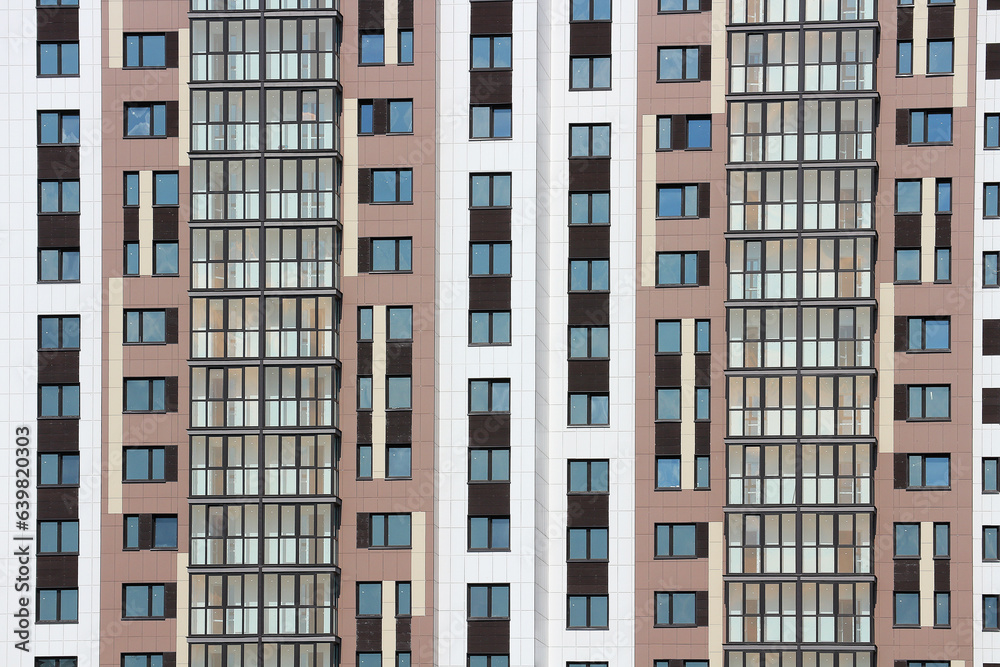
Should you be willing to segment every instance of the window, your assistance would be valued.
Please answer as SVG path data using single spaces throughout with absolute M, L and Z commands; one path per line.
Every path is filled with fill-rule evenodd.
M 567 616 L 568 620 L 567 625 L 568 629 L 581 628 L 608 628 L 608 596 L 604 595 L 578 596 L 570 595 L 567 602 L 568 610 Z
M 571 21 L 606 21 L 611 20 L 611 0 L 572 0 L 572 6 Z
M 79 485 L 80 456 L 76 453 L 40 453 L 39 458 L 38 486 L 72 486 Z
M 475 174 L 470 177 L 470 206 L 474 208 L 483 207 L 511 207 L 511 174 Z
M 680 467 L 681 463 L 679 457 L 656 457 L 656 484 L 655 488 L 658 490 L 671 489 L 680 489 Z
M 125 137 L 166 137 L 166 103 L 125 103 L 124 113 L 125 119 Z
M 920 523 L 896 523 L 894 526 L 894 558 L 920 558 Z
M 656 524 L 655 529 L 655 558 L 680 558 L 695 557 L 697 553 L 697 528 L 695 524 Z
M 984 287 L 997 287 L 1000 282 L 1000 272 L 1000 253 L 996 252 L 983 252 L 983 264 L 984 276 L 983 281 Z
M 662 47 L 658 49 L 658 81 L 694 81 L 699 80 L 699 47 Z
M 166 310 L 126 310 L 124 315 L 125 319 L 125 343 L 140 344 L 151 344 L 164 343 L 166 339 Z
M 78 111 L 41 111 L 39 115 L 39 134 L 38 143 L 45 145 L 59 144 L 68 145 L 76 145 L 80 143 L 80 115 Z
M 998 543 L 998 537 L 1000 537 L 1000 527 L 996 526 L 983 526 L 983 561 L 995 561 L 1000 560 L 1000 543 Z
M 141 517 L 137 515 L 123 516 L 123 527 L 124 531 L 123 546 L 123 550 L 138 550 L 140 547 L 140 527 Z
M 359 36 L 360 65 L 380 65 L 384 64 L 384 32 L 361 32 Z
M 357 460 L 358 471 L 356 476 L 360 479 L 370 479 L 373 477 L 372 462 L 372 445 L 358 445 Z
M 140 205 L 139 182 L 139 172 L 123 172 L 124 184 L 123 191 L 124 197 L 123 206 L 130 207 L 136 207 Z
M 382 612 L 382 585 L 379 581 L 372 583 L 357 583 L 357 616 L 381 616 Z
M 695 325 L 695 354 L 706 353 L 710 353 L 710 320 L 696 320 Z
M 998 615 L 998 607 L 1000 607 L 1000 596 L 994 595 L 983 595 L 983 629 L 993 631 L 1000 630 L 1000 615 Z
M 177 533 L 178 529 L 178 522 L 176 514 L 171 516 L 156 516 L 152 517 L 152 549 L 177 549 L 178 545 Z
M 382 653 L 374 652 L 357 653 L 357 667 L 381 667 L 382 661 Z
M 994 183 L 988 183 L 984 185 L 983 212 L 984 217 L 991 218 L 1000 217 L 1000 184 Z
M 918 179 L 913 180 L 896 180 L 896 203 L 895 210 L 896 214 L 919 214 L 921 211 L 922 199 L 921 188 L 922 182 Z
M 77 658 L 73 657 L 64 657 L 60 658 L 48 657 L 43 658 L 35 658 L 34 667 L 77 667 Z M 42 5 L 49 3 L 43 2 L 38 3 Z M 71 4 L 67 2 L 62 4 Z M 55 4 L 55 2 L 50 3 Z
M 494 380 L 482 379 L 482 380 L 469 380 L 469 413 L 505 413 L 510 411 L 510 380 Z
M 398 64 L 412 64 L 414 61 L 414 37 L 413 30 L 400 30 L 398 40 Z
M 573 426 L 578 425 L 603 426 L 609 424 L 609 394 L 571 393 L 569 397 L 569 425 Z
M 569 468 L 569 479 L 568 494 L 588 493 L 608 494 L 609 490 L 609 462 L 605 460 L 572 460 L 568 462 Z
M 588 561 L 593 560 L 604 561 L 608 560 L 608 528 L 567 528 L 568 561 Z
M 692 626 L 696 624 L 696 594 L 692 592 L 668 592 L 655 594 L 656 607 L 655 616 L 655 625 L 660 626 Z
M 124 447 L 123 452 L 124 467 L 123 472 L 123 480 L 127 482 L 132 481 L 165 481 L 166 466 L 165 461 L 166 451 L 164 447 Z
M 358 342 L 371 341 L 373 337 L 373 311 L 372 307 L 358 307 Z
M 610 192 L 571 192 L 570 197 L 570 224 L 594 224 L 605 225 L 610 224 Z
M 610 291 L 609 260 L 570 260 L 569 265 L 569 292 L 592 291 Z
M 934 595 L 934 623 L 935 627 L 950 626 L 950 592 L 936 592 Z
M 574 359 L 586 359 L 590 358 L 603 359 L 609 357 L 609 326 L 569 326 L 569 358 Z
M 659 421 L 669 420 L 670 421 L 679 421 L 681 418 L 681 388 L 656 388 L 656 419 Z
M 658 12 L 696 12 L 701 10 L 701 0 L 658 0 Z
M 469 551 L 502 550 L 508 550 L 510 546 L 510 517 L 469 517 Z
M 178 172 L 154 173 L 153 190 L 153 206 L 178 206 L 179 199 L 178 190 Z
M 658 186 L 657 191 L 658 202 L 657 207 L 657 217 L 699 217 L 698 201 L 699 197 L 699 185 L 671 185 L 669 186 Z
M 67 553 L 79 553 L 79 521 L 38 521 L 38 548 L 39 554 Z
M 933 546 L 934 558 L 950 558 L 950 523 L 934 523 Z
M 599 89 L 611 89 L 611 56 L 590 56 L 588 57 L 571 57 L 570 62 L 571 69 L 570 78 L 570 90 Z
M 372 171 L 373 185 L 373 203 L 412 203 L 412 169 L 377 169 Z
M 996 493 L 1000 492 L 1000 464 L 1000 459 L 994 458 L 983 458 L 983 480 L 982 493 Z
M 944 214 L 951 213 L 952 207 L 952 179 L 936 179 L 935 202 L 935 213 L 940 214 Z
M 687 149 L 707 149 L 711 148 L 711 117 L 687 117 Z
M 897 44 L 897 75 L 904 76 L 908 76 L 913 74 L 912 62 L 913 62 L 913 41 L 899 41 Z
M 412 380 L 410 376 L 390 376 L 386 378 L 386 409 L 391 410 L 412 410 L 411 388 Z
M 411 514 L 371 514 L 371 521 L 372 547 L 409 547 L 411 543 Z
M 478 312 L 472 311 L 470 315 L 470 330 L 469 339 L 470 345 L 505 345 L 511 343 L 511 311 L 497 311 L 493 312 L 485 311 Z
M 165 379 L 161 378 L 155 379 L 131 379 L 125 378 L 125 395 L 124 408 L 126 412 L 161 412 L 166 410 Z
M 1000 148 L 1000 114 L 987 114 L 985 117 L 985 127 L 984 136 L 985 148 Z
M 939 386 L 931 385 L 909 385 L 908 390 L 908 403 L 907 420 L 950 420 L 950 386 L 944 385 Z
M 508 35 L 500 36 L 472 36 L 471 41 L 471 57 L 472 69 L 510 69 L 512 65 L 512 36 Z
M 602 125 L 570 125 L 570 157 L 610 157 L 611 126 L 607 124 Z
M 413 133 L 413 100 L 388 100 L 388 133 Z
M 125 41 L 124 48 L 124 68 L 161 68 L 166 66 L 166 40 L 163 34 L 127 34 L 123 37 Z
M 78 180 L 48 181 L 39 181 L 39 213 L 80 213 L 80 185 Z
M 146 654 L 122 654 L 122 663 L 121 667 L 164 667 L 164 654 L 160 653 L 148 653 Z
M 79 417 L 80 404 L 79 385 L 39 385 L 39 418 L 52 417 Z
M 37 607 L 37 621 L 41 623 L 76 622 L 78 617 L 78 589 L 39 589 Z
M 506 448 L 498 448 L 496 449 L 469 449 L 469 482 L 510 482 L 510 450 Z
M 919 593 L 902 593 L 896 592 L 894 595 L 894 625 L 899 626 L 920 626 L 919 611 Z
M 509 667 L 509 655 L 470 655 L 468 657 L 467 667 Z
M 953 49 L 954 45 L 953 40 L 929 40 L 927 48 L 928 57 L 927 66 L 927 74 L 953 73 Z
M 950 270 L 951 262 L 951 248 L 935 248 L 935 282 L 947 283 L 951 281 L 951 274 Z
M 937 143 L 950 143 L 952 139 L 952 110 L 912 110 L 910 114 L 910 144 Z
M 472 139 L 487 138 L 510 138 L 512 134 L 512 107 L 508 105 L 471 105 L 471 126 L 470 135 Z
M 179 247 L 176 241 L 169 242 L 154 242 L 153 247 L 153 275 L 178 275 L 178 259 Z
M 950 488 L 950 457 L 946 455 L 908 455 L 908 465 L 907 488 Z
M 950 317 L 910 317 L 908 321 L 908 350 L 915 351 L 934 351 L 950 349 Z
M 673 148 L 672 127 L 673 120 L 671 116 L 659 116 L 657 119 L 657 150 L 668 150 Z
M 470 250 L 470 276 L 498 275 L 511 275 L 511 242 L 496 242 L 494 243 L 472 243 Z
M 412 307 L 387 307 L 388 333 L 387 340 L 392 341 L 408 341 L 412 340 Z
M 664 252 L 657 254 L 657 286 L 675 286 L 698 285 L 698 252 Z
M 123 589 L 123 610 L 122 615 L 124 619 L 137 618 L 165 618 L 165 584 L 124 584 Z
M 358 134 L 374 134 L 374 103 L 370 100 L 359 100 L 358 105 L 358 110 L 359 114 L 358 121 Z
M 695 420 L 710 420 L 710 388 L 706 387 L 695 387 Z
M 396 616 L 411 616 L 411 582 L 396 582 L 395 610 Z
M 80 349 L 80 318 L 76 316 L 39 316 L 39 349 Z
M 706 489 L 710 488 L 710 456 L 696 456 L 694 461 L 695 465 L 695 472 L 694 489 Z
M 412 239 L 408 238 L 401 239 L 372 239 L 372 272 L 408 272 L 412 270 Z
M 681 322 L 676 320 L 670 321 L 656 321 L 656 354 L 681 354 Z
M 496 618 L 509 618 L 509 602 L 510 596 L 509 585 L 503 584 L 486 585 L 482 584 L 469 584 L 468 615 L 469 620 Z
M 79 76 L 79 44 L 75 42 L 54 43 L 40 42 L 38 46 L 38 76 Z
M 389 445 L 386 449 L 386 478 L 411 478 L 411 449 L 410 445 Z
M 895 278 L 896 282 L 920 282 L 920 249 L 898 248 L 895 251 Z

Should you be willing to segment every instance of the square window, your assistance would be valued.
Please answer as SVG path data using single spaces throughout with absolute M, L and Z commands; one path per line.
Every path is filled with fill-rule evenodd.
M 657 207 L 657 217 L 699 217 L 699 185 L 671 185 L 669 186 L 658 186 L 657 191 L 658 202 Z
M 568 629 L 581 628 L 606 628 L 608 624 L 608 596 L 604 595 L 582 596 L 569 595 L 567 600 L 568 608 L 567 617 L 568 621 L 567 625 Z
M 567 528 L 567 561 L 608 561 L 608 528 Z
M 609 260 L 570 260 L 569 273 L 569 292 L 606 292 L 610 290 L 610 273 Z
M 511 174 L 472 174 L 470 178 L 470 204 L 471 208 L 492 207 L 506 208 L 511 206 Z
M 388 103 L 388 129 L 389 133 L 413 133 L 413 100 L 390 100 Z
M 587 493 L 594 493 L 605 494 L 609 493 L 609 462 L 605 460 L 569 460 L 569 479 L 568 493 L 572 494 Z
M 656 419 L 659 421 L 669 420 L 670 421 L 679 421 L 681 417 L 681 388 L 656 388 Z
M 80 414 L 80 385 L 39 385 L 39 418 L 78 418 Z
M 605 426 L 609 424 L 609 394 L 570 393 L 569 398 L 569 426 Z
M 471 139 L 509 138 L 512 136 L 512 109 L 510 105 L 471 105 Z
M 910 144 L 937 143 L 950 143 L 952 139 L 952 110 L 932 109 L 930 110 L 914 110 L 910 112 Z
M 699 80 L 699 47 L 662 47 L 658 49 L 658 81 L 694 81 Z
M 412 270 L 412 239 L 372 239 L 372 272 L 407 272 Z
M 72 623 L 78 621 L 78 589 L 38 589 L 36 612 L 36 620 L 40 623 Z
M 70 77 L 79 75 L 79 42 L 64 42 L 60 43 L 38 42 L 38 76 L 57 76 Z
M 675 592 L 655 593 L 655 625 L 660 626 L 692 626 L 696 624 L 696 594 L 692 592 L 679 593 Z
M 80 318 L 76 316 L 39 316 L 39 349 L 80 349 Z
M 78 111 L 41 111 L 39 115 L 38 123 L 39 131 L 38 143 L 44 145 L 78 145 L 80 141 L 80 115 Z
M 357 583 L 357 616 L 381 616 L 382 612 L 382 584 L 378 582 L 373 583 Z
M 125 322 L 125 335 L 124 342 L 128 344 L 161 344 L 166 342 L 166 310 L 128 310 L 124 312 Z
M 894 625 L 901 626 L 920 626 L 919 609 L 919 593 L 900 593 L 894 593 Z
M 470 345 L 508 345 L 511 341 L 511 313 L 507 311 L 485 311 L 477 312 L 470 312 L 470 328 L 469 341 Z
M 177 533 L 178 529 L 178 521 L 176 516 L 155 516 L 153 519 L 153 532 L 152 549 L 177 549 L 178 545 Z
M 360 65 L 380 65 L 384 64 L 384 33 L 380 32 L 361 32 L 359 37 Z
M 480 69 L 510 69 L 512 65 L 512 36 L 508 35 L 498 36 L 471 36 L 471 68 L 475 70 Z
M 603 225 L 610 224 L 610 192 L 572 192 L 570 196 L 570 224 L 598 224 Z
M 908 385 L 908 407 L 907 418 L 913 420 L 926 420 L 945 421 L 950 419 L 950 386 L 944 385 Z
M 894 557 L 899 558 L 919 558 L 920 554 L 920 523 L 896 523 L 894 526 Z
M 162 447 L 125 447 L 123 451 L 123 481 L 129 482 L 136 481 L 165 481 L 166 475 L 166 449 Z
M 393 377 L 391 376 L 386 378 L 387 384 L 386 410 L 412 410 L 411 393 L 411 377 L 407 376 L 403 376 Z
M 920 282 L 920 249 L 895 249 L 895 280 L 898 282 Z
M 179 251 L 178 242 L 174 241 L 166 242 L 154 242 L 153 271 L 153 275 L 177 275 L 179 267 L 178 255 Z
M 569 331 L 569 357 L 583 359 L 591 358 L 602 359 L 610 357 L 609 338 L 609 326 L 570 326 Z
M 469 517 L 469 541 L 468 550 L 473 551 L 485 551 L 510 550 L 510 517 Z
M 166 66 L 166 39 L 164 34 L 125 34 L 124 39 L 124 68 L 162 68 Z
M 372 171 L 372 203 L 412 203 L 412 169 L 377 169 Z
M 954 45 L 953 40 L 928 40 L 928 57 L 927 70 L 928 74 L 949 73 L 953 73 L 953 49 Z
M 40 453 L 39 458 L 38 486 L 79 486 L 80 457 L 78 453 Z
M 409 341 L 413 339 L 412 311 L 412 307 L 387 307 L 388 333 L 388 341 Z
M 656 457 L 656 489 L 659 490 L 667 489 L 672 490 L 680 489 L 680 466 L 681 462 L 679 457 Z
M 605 90 L 611 88 L 611 56 L 598 56 L 596 57 L 571 57 L 570 62 L 571 69 L 570 78 L 570 90 L 598 89 Z
M 895 210 L 896 214 L 920 214 L 922 202 L 921 188 L 922 182 L 918 179 L 913 180 L 896 180 L 896 206 Z
M 655 558 L 688 558 L 695 557 L 697 552 L 697 530 L 695 524 L 656 524 L 655 529 Z
M 907 488 L 950 488 L 950 457 L 946 455 L 908 455 Z
M 80 184 L 78 180 L 72 180 L 56 181 L 44 180 L 38 182 L 39 192 L 38 190 L 39 213 L 80 213 Z
M 510 411 L 510 380 L 469 380 L 469 413 L 506 413 Z
M 125 378 L 125 390 L 124 411 L 129 412 L 162 412 L 166 410 L 165 379 L 135 379 Z
M 511 275 L 511 243 L 507 242 L 479 243 L 472 242 L 470 246 L 470 276 L 477 276 L 500 275 L 504 276 Z
M 153 206 L 178 206 L 179 201 L 178 186 L 178 172 L 159 172 L 154 174 L 153 191 Z
M 711 148 L 711 135 L 712 125 L 710 117 L 689 117 L 687 119 L 687 149 L 707 149 Z
M 125 138 L 142 137 L 166 137 L 166 103 L 150 103 L 126 103 L 124 108 L 125 120 Z
M 410 478 L 412 473 L 411 464 L 411 445 L 388 445 L 386 451 L 386 478 Z
M 571 21 L 606 21 L 611 20 L 611 0 L 572 0 L 571 9 Z
M 505 448 L 495 449 L 469 449 L 469 482 L 503 482 L 510 481 L 510 450 Z
M 657 253 L 657 286 L 693 286 L 698 284 L 698 252 L 692 252 L 681 253 L 676 252 Z
M 950 317 L 917 317 L 908 319 L 908 350 L 917 351 L 937 351 L 950 349 Z
M 123 606 L 122 617 L 126 619 L 135 618 L 163 618 L 165 614 L 165 586 L 161 584 L 123 584 Z
M 656 354 L 680 354 L 682 350 L 681 347 L 681 322 L 677 320 L 661 321 L 656 322 Z
M 610 157 L 611 128 L 610 124 L 601 124 L 597 125 L 570 125 L 570 158 L 585 157 Z
M 38 521 L 38 554 L 71 554 L 79 552 L 79 522 L 74 520 L 67 520 L 63 521 Z

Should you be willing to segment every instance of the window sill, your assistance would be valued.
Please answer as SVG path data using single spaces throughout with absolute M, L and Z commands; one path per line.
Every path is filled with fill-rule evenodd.
M 489 136 L 485 137 L 480 137 L 470 136 L 469 140 L 474 142 L 491 141 L 512 141 L 512 136 L 494 137 Z
M 954 77 L 954 71 L 949 72 L 926 72 L 925 76 L 933 78 L 950 77 Z
M 164 341 L 154 342 L 143 342 L 125 342 L 121 344 L 124 346 L 158 346 L 168 344 Z
M 606 631 L 609 629 L 608 626 L 567 626 L 567 631 Z
M 48 489 L 59 488 L 80 488 L 80 484 L 44 484 L 38 483 L 35 488 L 44 488 Z
M 952 146 L 954 141 L 946 141 L 944 142 L 913 142 L 905 144 L 908 147 L 915 147 L 938 146 Z
M 124 621 L 160 621 L 167 620 L 166 616 L 161 617 L 157 617 L 147 616 L 143 617 L 139 616 L 127 617 L 123 616 L 121 620 Z
M 612 224 L 608 223 L 593 223 L 589 222 L 585 223 L 575 223 L 571 222 L 567 225 L 571 228 L 576 228 L 585 227 L 583 228 L 601 227 L 610 228 Z
M 385 66 L 385 61 L 381 62 L 358 63 L 358 67 L 378 67 Z
M 122 484 L 140 484 L 155 483 L 159 484 L 166 483 L 166 480 L 146 479 L 148 480 L 122 480 Z
M 604 23 L 611 24 L 613 20 L 611 19 L 570 19 L 569 23 L 572 25 L 575 24 L 583 24 Z
M 610 428 L 610 424 L 567 424 L 567 428 L 576 429 L 588 429 Z
M 163 140 L 169 138 L 165 135 L 124 135 L 122 138 L 125 140 L 150 139 L 154 139 Z
M 491 342 L 483 343 L 469 342 L 468 345 L 470 347 L 509 347 L 513 344 L 509 342 L 505 343 L 495 343 Z
M 573 88 L 571 87 L 567 90 L 570 92 L 586 92 L 590 91 L 603 92 L 611 91 L 613 89 L 610 87 L 606 87 L 598 88 L 594 87 L 586 88 Z
M 506 206 L 470 206 L 469 209 L 471 211 L 496 210 L 512 210 L 511 204 Z
M 612 157 L 609 155 L 572 155 L 572 153 L 569 157 L 570 160 L 608 160 Z
M 569 356 L 566 361 L 609 361 L 610 357 L 606 356 L 598 357 L 577 357 Z
M 897 77 L 895 78 L 907 78 L 911 79 L 915 77 L 912 73 L 899 73 L 897 72 L 895 76 Z
M 906 350 L 905 352 L 908 354 L 923 354 L 946 353 L 950 353 L 952 350 L 949 348 L 942 349 L 922 349 Z
M 55 416 L 38 416 L 37 419 L 40 420 L 80 420 L 80 415 L 72 416 L 65 416 L 57 415 Z
M 907 423 L 946 423 L 951 422 L 950 416 L 949 418 L 908 418 L 904 420 Z
M 907 491 L 921 492 L 932 491 L 951 491 L 953 487 L 947 486 L 942 486 L 920 487 L 913 487 L 909 486 L 904 489 Z
M 684 490 L 679 486 L 677 487 L 655 487 L 653 491 L 660 492 L 678 492 Z
M 699 287 L 702 285 L 691 283 L 693 284 L 656 284 L 655 287 L 658 288 L 692 288 Z
M 893 629 L 910 629 L 919 630 L 923 626 L 917 625 L 908 625 L 893 624 Z
M 44 625 L 77 624 L 80 622 L 76 619 L 70 620 L 46 620 L 36 619 L 35 622 L 38 625 Z
M 655 219 L 659 221 L 660 220 L 682 220 L 691 221 L 695 220 L 704 219 L 697 215 L 687 215 L 669 216 L 665 216 L 657 215 Z
M 469 71 L 470 73 L 483 72 L 510 72 L 514 71 L 512 67 L 506 67 L 502 68 L 470 68 Z
M 395 551 L 408 550 L 412 549 L 412 545 L 406 545 L 404 546 L 370 546 L 366 547 L 367 549 L 385 551 Z
M 681 556 L 677 556 L 671 555 L 667 556 L 663 555 L 654 555 L 654 560 L 694 560 L 700 558 L 696 555 L 686 556 L 688 555 Z
M 659 78 L 655 81 L 658 83 L 691 83 L 704 82 L 700 79 L 659 79 Z M 703 81 L 708 81 L 707 79 Z
M 474 548 L 470 547 L 467 549 L 467 553 L 510 553 L 512 549 L 508 548 Z
M 141 70 L 158 70 L 177 69 L 175 68 L 170 68 L 165 65 L 163 66 L 123 66 L 122 71 Z
M 411 201 L 378 201 L 366 202 L 370 205 L 412 205 L 414 201 L 410 200 Z

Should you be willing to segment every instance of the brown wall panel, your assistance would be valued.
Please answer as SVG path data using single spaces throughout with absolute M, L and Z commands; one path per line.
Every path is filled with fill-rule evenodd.
M 412 343 L 404 342 L 390 342 L 386 344 L 386 367 L 385 371 L 387 375 L 407 375 L 411 374 L 413 369 L 412 348 Z
M 569 227 L 569 259 L 606 259 L 610 257 L 610 226 L 604 225 L 578 225 Z
M 510 638 L 510 622 L 506 620 L 476 620 L 468 622 L 467 641 L 468 650 L 470 654 L 509 654 Z
M 1000 319 L 993 319 L 991 320 L 983 320 L 983 329 L 982 333 L 983 339 L 983 354 L 991 356 L 1000 355 Z
M 80 215 L 38 215 L 38 248 L 53 248 L 80 247 Z
M 386 442 L 390 444 L 403 444 L 412 442 L 412 421 L 413 415 L 412 411 L 394 410 L 386 411 Z
M 608 563 L 604 562 L 593 563 L 589 562 L 567 562 L 567 595 L 608 595 Z
M 382 618 L 357 618 L 357 650 L 360 652 L 380 652 L 382 649 Z
M 488 447 L 498 447 L 510 446 L 510 416 L 505 414 L 474 414 L 469 416 L 469 446 Z
M 470 277 L 469 285 L 470 310 L 511 310 L 511 277 Z
M 512 72 L 505 70 L 495 71 L 470 71 L 470 104 L 512 104 Z
M 610 190 L 611 159 L 607 158 L 574 158 L 569 160 L 569 191 L 575 191 Z
M 588 21 L 586 22 L 574 22 L 570 24 L 570 56 L 590 56 L 612 55 L 612 22 Z
M 80 179 L 80 146 L 58 145 L 56 146 L 39 146 L 37 150 L 38 178 L 43 179 Z
M 681 382 L 681 369 L 682 357 L 679 355 L 672 355 L 663 354 L 655 356 L 655 385 L 658 387 L 673 387 L 680 386 Z
M 510 483 L 469 483 L 468 488 L 468 513 L 472 516 L 507 516 L 511 515 L 510 506 Z
M 50 555 L 41 555 L 36 558 L 37 567 L 36 588 L 74 588 L 78 587 L 79 563 L 79 557 L 75 555 L 64 555 L 60 556 Z
M 77 7 L 65 6 L 47 6 L 37 8 L 36 12 L 37 32 L 37 40 L 42 41 L 79 41 L 79 11 Z
M 609 313 L 609 295 L 598 293 L 593 294 L 583 293 L 570 293 L 568 297 L 568 325 L 606 325 L 610 322 Z
M 74 384 L 79 383 L 80 354 L 79 350 L 41 350 L 38 354 L 38 377 L 40 383 L 61 383 Z
M 38 443 L 39 451 L 75 451 L 79 449 L 79 419 L 45 419 L 38 421 Z
M 512 13 L 513 3 L 509 0 L 490 0 L 471 3 L 471 16 L 470 35 L 500 35 L 512 33 Z
M 927 39 L 950 39 L 954 37 L 955 17 L 955 9 L 954 5 L 938 6 L 932 5 L 928 7 Z
M 609 392 L 609 360 L 569 360 L 568 365 L 568 392 Z
M 79 488 L 37 488 L 38 510 L 38 519 L 43 520 L 77 519 L 79 517 L 78 504 Z
M 567 496 L 567 527 L 604 527 L 609 525 L 609 496 L 604 494 L 572 494 Z

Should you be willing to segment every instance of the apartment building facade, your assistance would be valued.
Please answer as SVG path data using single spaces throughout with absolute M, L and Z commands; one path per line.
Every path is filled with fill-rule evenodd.
M 0 469 L 11 518 L 0 531 L 30 559 L 5 558 L 5 592 L 18 634 L 4 648 L 5 664 L 39 667 L 359 667 L 559 665 L 597 667 L 957 667 L 1000 664 L 1000 586 L 991 575 L 1000 556 L 998 457 L 992 431 L 1000 421 L 998 258 L 992 218 L 1000 218 L 1000 185 L 992 162 L 1000 145 L 998 4 L 932 0 L 562 0 L 144 0 L 47 0 L 9 7 L 4 189 L 8 193 L 5 411 L 12 456 Z

